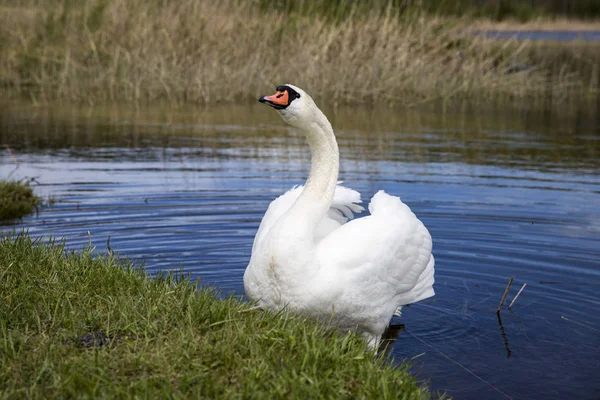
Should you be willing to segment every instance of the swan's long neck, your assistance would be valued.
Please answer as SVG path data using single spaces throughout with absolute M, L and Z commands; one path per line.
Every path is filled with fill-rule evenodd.
M 315 117 L 309 125 L 300 127 L 307 139 L 312 156 L 310 173 L 304 189 L 302 193 L 290 211 L 301 214 L 311 226 L 318 224 L 326 214 L 332 202 L 337 182 L 339 170 L 339 149 L 331 125 L 323 113 L 315 106 Z

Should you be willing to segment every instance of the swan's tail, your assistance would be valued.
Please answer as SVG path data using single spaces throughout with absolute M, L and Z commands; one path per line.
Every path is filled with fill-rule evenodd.
M 431 255 L 425 268 L 420 274 L 414 287 L 409 291 L 401 295 L 395 315 L 401 316 L 402 306 L 420 301 L 435 295 L 433 287 L 434 281 L 434 267 L 435 261 L 433 255 Z M 398 215 L 406 217 L 416 218 L 408 206 L 406 205 L 397 197 L 389 195 L 383 191 L 378 191 L 373 197 L 369 205 L 369 210 L 373 215 L 377 214 L 386 215 Z M 422 229 L 426 231 L 426 227 L 422 226 Z
M 434 271 L 435 273 L 434 267 L 435 261 L 433 255 L 431 255 L 430 259 L 424 271 L 420 275 L 417 283 L 411 291 L 414 297 L 411 303 L 417 302 L 436 295 L 433 288 L 434 280 Z
M 430 259 L 424 271 L 420 275 L 416 285 L 407 293 L 403 297 L 403 302 L 397 309 L 394 315 L 401 316 L 402 306 L 420 301 L 426 299 L 435 295 L 433 285 L 435 281 L 434 276 L 434 267 L 435 261 L 433 255 L 431 255 Z

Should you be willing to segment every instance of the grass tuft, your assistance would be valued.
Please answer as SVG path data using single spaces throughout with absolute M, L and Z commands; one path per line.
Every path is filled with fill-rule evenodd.
M 109 257 L 93 257 L 89 250 L 76 254 L 65 250 L 64 243 L 33 241 L 27 234 L 0 238 L 0 398 L 104 397 L 179 398 L 386 398 L 418 399 L 429 397 L 403 366 L 394 368 L 389 361 L 375 356 L 357 336 L 332 333 L 308 320 L 284 314 L 276 315 L 250 310 L 248 305 L 233 298 L 217 299 L 215 290 L 203 288 L 198 291 L 194 281 L 174 274 L 160 275 L 151 280 L 143 270 Z
M 20 182 L 12 181 L 13 182 L 0 181 L 0 221 L 19 218 L 31 213 L 35 208 L 41 204 L 41 199 L 34 195 L 33 191 L 29 185 Z

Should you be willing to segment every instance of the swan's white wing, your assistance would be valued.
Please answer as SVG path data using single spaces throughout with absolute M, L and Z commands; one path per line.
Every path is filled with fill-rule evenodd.
M 268 232 L 278 219 L 286 212 L 287 212 L 297 199 L 302 191 L 303 186 L 294 186 L 294 187 L 271 202 L 261 221 L 261 223 L 254 239 L 252 252 L 254 252 L 258 243 L 262 242 L 262 241 Z
M 338 185 L 334 193 L 333 201 L 328 213 L 318 226 L 316 232 L 316 241 L 319 241 L 329 234 L 354 217 L 354 213 L 360 213 L 365 209 L 359 205 L 361 202 L 360 193 L 351 189 Z M 305 186 L 296 186 L 271 202 L 263 217 L 255 238 L 253 246 L 253 252 L 258 244 L 261 242 L 278 219 L 289 210 L 300 195 Z
M 373 313 L 373 317 L 391 317 L 398 307 L 433 296 L 434 268 L 434 260 L 431 254 L 432 242 L 429 232 L 406 205 L 402 203 L 398 197 L 393 197 L 380 190 L 373 198 L 369 206 L 371 215 L 351 221 L 330 234 L 318 244 L 316 257 L 321 266 L 320 279 L 324 287 L 317 290 L 329 290 L 332 302 L 337 298 L 341 304 L 353 304 L 356 309 L 352 312 Z

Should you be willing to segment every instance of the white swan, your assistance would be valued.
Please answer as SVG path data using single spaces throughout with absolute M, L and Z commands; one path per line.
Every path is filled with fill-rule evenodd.
M 311 171 L 305 186 L 294 188 L 273 201 L 264 215 L 253 244 L 251 259 L 244 275 L 244 285 L 247 296 L 262 308 L 276 311 L 284 308 L 312 317 L 330 321 L 340 328 L 361 333 L 367 340 L 370 347 L 376 347 L 393 314 L 399 315 L 402 306 L 433 296 L 434 270 L 431 236 L 423 224 L 400 199 L 380 191 L 373 197 L 369 206 L 370 216 L 352 220 L 354 212 L 363 211 L 359 192 L 338 185 L 339 155 L 337 143 L 330 123 L 308 94 L 293 85 L 287 84 L 276 88 L 278 93 L 258 99 L 277 110 L 285 122 L 299 129 L 306 137 L 312 153 Z

